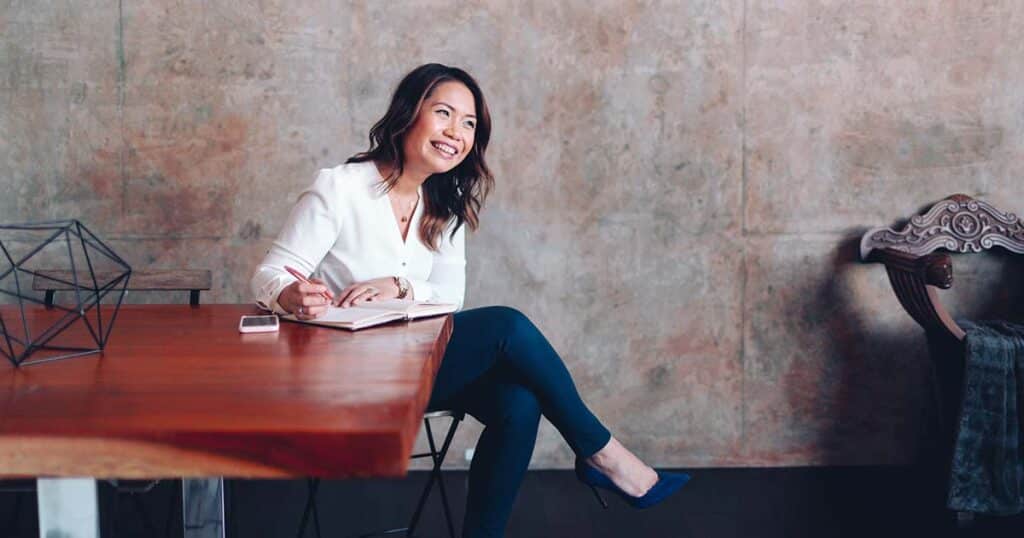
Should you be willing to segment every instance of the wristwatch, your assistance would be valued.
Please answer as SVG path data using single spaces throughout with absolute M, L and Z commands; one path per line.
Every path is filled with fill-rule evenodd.
M 409 291 L 409 284 L 407 280 L 403 278 L 396 276 L 392 276 L 394 282 L 398 289 L 397 299 L 404 299 L 408 295 Z

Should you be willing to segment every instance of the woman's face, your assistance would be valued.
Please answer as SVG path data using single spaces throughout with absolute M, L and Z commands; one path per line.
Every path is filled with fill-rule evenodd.
M 472 149 L 477 122 L 474 95 L 462 82 L 448 81 L 437 85 L 433 91 L 424 101 L 414 124 L 404 139 L 403 147 L 404 165 L 407 170 L 428 175 L 446 172 L 460 164 Z

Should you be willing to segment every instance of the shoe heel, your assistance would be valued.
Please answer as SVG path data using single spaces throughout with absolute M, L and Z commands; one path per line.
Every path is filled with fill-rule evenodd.
M 601 495 L 596 487 L 592 485 L 588 485 L 594 494 L 600 504 L 606 511 L 609 507 L 608 505 Z

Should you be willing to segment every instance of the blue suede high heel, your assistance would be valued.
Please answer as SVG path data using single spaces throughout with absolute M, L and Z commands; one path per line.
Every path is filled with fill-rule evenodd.
M 606 489 L 618 495 L 631 506 L 638 509 L 643 509 L 651 507 L 659 503 L 677 491 L 690 480 L 690 475 L 683 473 L 674 473 L 658 471 L 658 482 L 647 491 L 643 496 L 635 497 L 626 493 L 616 486 L 608 477 L 592 466 L 586 463 L 584 459 L 577 458 L 575 462 L 575 470 L 577 478 L 591 488 L 601 505 L 606 509 L 609 507 L 596 488 Z

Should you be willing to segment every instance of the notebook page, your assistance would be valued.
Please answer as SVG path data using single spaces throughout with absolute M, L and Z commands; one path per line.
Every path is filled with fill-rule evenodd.
M 315 322 L 326 323 L 355 323 L 389 315 L 389 311 L 384 311 L 361 308 L 343 308 L 330 306 L 323 316 L 316 318 Z

